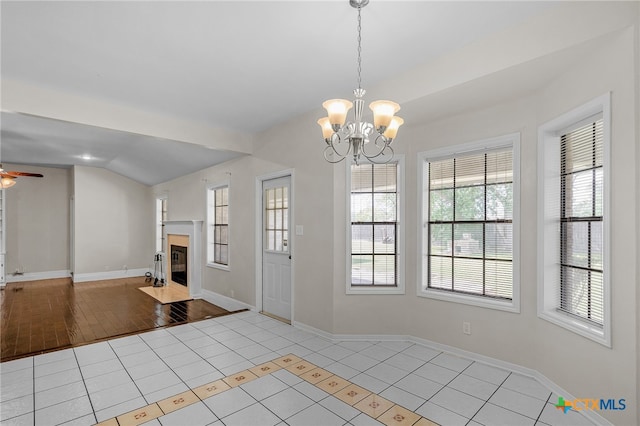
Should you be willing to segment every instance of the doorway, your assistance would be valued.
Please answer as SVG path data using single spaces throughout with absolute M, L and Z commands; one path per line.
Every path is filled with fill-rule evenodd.
M 292 236 L 290 231 L 292 219 L 292 174 L 287 174 L 261 179 L 261 187 L 259 223 L 260 237 L 261 270 L 257 296 L 259 296 L 258 307 L 262 313 L 288 322 L 292 320 L 293 271 L 292 266 Z

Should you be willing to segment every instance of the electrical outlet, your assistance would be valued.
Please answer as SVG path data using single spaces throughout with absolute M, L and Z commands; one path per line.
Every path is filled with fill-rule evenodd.
M 463 333 L 469 335 L 471 334 L 471 326 L 470 322 L 463 322 Z
M 231 293 L 231 296 L 232 298 L 235 297 L 235 291 L 232 289 L 230 293 Z

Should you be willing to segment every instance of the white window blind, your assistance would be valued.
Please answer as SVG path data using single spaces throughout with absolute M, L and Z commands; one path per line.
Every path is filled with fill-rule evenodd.
M 228 266 L 229 262 L 229 220 L 228 216 L 229 202 L 229 186 L 220 186 L 222 187 L 210 188 L 208 192 L 207 219 L 207 239 L 208 243 L 207 252 L 207 263 L 215 265 L 221 265 Z
M 560 310 L 600 325 L 604 322 L 603 251 L 603 121 L 600 119 L 561 135 L 560 142 L 560 288 L 558 306 Z
M 167 219 L 167 198 L 156 198 L 155 228 L 156 238 L 156 252 L 162 252 L 164 249 L 164 233 L 163 231 L 164 223 Z
M 610 257 L 610 201 L 611 93 L 605 93 L 541 125 L 538 130 L 538 293 L 537 308 L 539 317 L 568 330 L 611 348 L 611 296 Z
M 511 301 L 513 297 L 513 147 L 471 153 L 459 154 L 449 158 L 427 162 L 423 183 L 426 193 L 424 217 L 427 223 L 425 267 L 426 275 L 426 287 L 429 289 Z
M 398 164 L 393 162 L 388 164 L 371 164 L 351 165 L 351 186 L 350 203 L 351 225 L 351 287 L 377 286 L 398 286 L 398 207 Z

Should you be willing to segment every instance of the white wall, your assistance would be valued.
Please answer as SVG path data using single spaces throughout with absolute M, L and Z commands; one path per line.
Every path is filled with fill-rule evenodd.
M 615 424 L 637 424 L 637 389 L 638 355 L 636 351 L 638 331 L 637 277 L 638 247 L 631 235 L 637 235 L 637 202 L 636 173 L 639 168 L 636 126 L 640 112 L 635 106 L 636 81 L 634 73 L 635 30 L 631 28 L 608 36 L 598 49 L 583 57 L 533 94 L 477 110 L 403 128 L 400 143 L 410 145 L 407 164 L 407 225 L 417 227 L 417 186 L 415 157 L 418 152 L 517 132 L 521 132 L 521 313 L 517 314 L 416 297 L 417 240 L 415 232 L 407 231 L 407 291 L 405 296 L 348 296 L 344 294 L 344 282 L 335 281 L 334 332 L 340 334 L 406 334 L 453 346 L 537 370 L 577 397 L 588 397 L 627 398 L 628 409 L 621 412 L 599 412 Z M 607 348 L 536 317 L 537 272 L 536 267 L 536 241 L 537 181 L 536 162 L 537 126 L 602 94 L 612 92 L 612 268 L 612 304 L 613 348 Z M 340 234 L 346 225 L 344 220 L 337 219 L 335 251 L 344 247 Z M 462 321 L 472 322 L 473 335 L 462 334 Z M 338 183 L 335 191 L 345 191 Z
M 538 116 L 540 121 L 546 121 L 600 94 L 611 91 L 612 130 L 611 141 L 611 262 L 612 324 L 612 349 L 602 347 L 544 322 L 539 326 L 540 338 L 547 342 L 548 351 L 538 353 L 540 369 L 559 382 L 572 384 L 566 386 L 576 394 L 586 389 L 606 395 L 633 395 L 636 391 L 636 385 L 632 379 L 638 367 L 635 351 L 639 324 L 631 319 L 635 317 L 638 307 L 636 303 L 637 279 L 635 268 L 630 267 L 638 262 L 638 247 L 630 235 L 636 234 L 638 212 L 635 208 L 637 192 L 635 174 L 639 167 L 636 152 L 639 148 L 637 144 L 636 125 L 640 113 L 635 106 L 634 50 L 635 29 L 631 28 L 616 35 L 609 45 L 587 57 L 554 81 L 545 89 L 538 104 Z M 627 422 L 632 424 L 637 406 L 624 413 Z M 623 416 L 607 413 L 609 418 L 617 424 Z M 591 374 L 578 374 L 590 369 Z M 558 368 L 562 365 L 572 365 L 568 368 Z M 560 352 L 553 346 L 564 348 Z
M 322 139 L 317 143 L 317 152 L 301 144 L 297 138 L 281 139 L 280 135 L 269 135 L 258 138 L 255 155 L 234 160 L 170 182 L 154 186 L 152 191 L 157 195 L 166 194 L 168 199 L 168 220 L 206 220 L 206 186 L 226 182 L 230 183 L 230 266 L 229 271 L 206 267 L 203 274 L 203 289 L 236 299 L 253 306 L 257 305 L 256 290 L 256 260 L 256 182 L 259 177 L 294 168 L 294 205 L 295 223 L 304 226 L 304 236 L 291 236 L 295 288 L 294 301 L 294 320 L 326 330 L 333 329 L 333 302 L 331 290 L 333 280 L 332 247 L 331 233 L 333 228 L 332 199 L 332 167 L 321 159 Z M 312 120 L 300 120 L 301 129 L 288 129 L 303 134 L 309 134 L 317 124 Z M 290 162 L 291 156 L 286 150 L 294 150 L 295 162 Z M 266 143 L 267 139 L 280 142 L 274 144 Z
M 101 168 L 74 166 L 75 211 L 75 275 L 104 273 L 142 268 L 149 268 L 153 261 L 154 248 L 153 203 L 151 188 Z
M 635 169 L 636 173 L 636 229 L 637 233 L 636 244 L 636 250 L 640 250 L 640 119 L 636 117 L 636 165 Z M 637 113 L 640 112 L 640 6 L 637 9 L 637 24 L 635 28 L 636 42 L 636 67 L 635 65 L 636 81 L 635 91 L 636 99 L 635 108 Z M 636 410 L 636 419 L 640 419 L 640 326 L 636 331 L 636 393 L 637 397 Z M 636 290 L 636 324 L 640 324 L 640 291 Z M 636 289 L 640 289 L 640 262 L 636 260 Z
M 230 237 L 230 267 L 228 271 L 204 266 L 202 288 L 228 297 L 232 297 L 252 306 L 256 306 L 255 293 L 255 223 L 254 219 L 255 203 L 255 176 L 266 173 L 280 170 L 284 167 L 272 164 L 250 157 L 244 157 L 165 183 L 153 187 L 153 193 L 157 196 L 162 195 L 167 197 L 168 220 L 203 220 L 206 224 L 206 186 L 224 183 L 230 183 L 230 223 L 229 227 Z M 206 266 L 206 244 L 201 261 Z
M 346 296 L 342 289 L 343 283 L 336 283 L 334 316 L 336 333 L 375 334 L 382 333 L 406 334 L 431 340 L 528 367 L 539 371 L 577 397 L 595 395 L 628 399 L 630 408 L 622 412 L 599 412 L 616 424 L 637 424 L 637 386 L 634 379 L 639 368 L 636 350 L 638 324 L 635 320 L 638 307 L 636 265 L 638 261 L 638 247 L 631 235 L 637 235 L 637 201 L 636 174 L 638 169 L 636 124 L 640 113 L 635 105 L 636 84 L 634 73 L 634 29 L 630 28 L 609 36 L 601 47 L 576 62 L 534 94 L 509 102 L 403 129 L 402 143 L 411 143 L 409 158 L 415 158 L 416 152 L 517 132 L 522 135 L 521 184 L 521 314 L 516 314 L 415 297 L 417 256 L 415 232 L 407 232 L 407 245 L 410 254 L 407 260 L 407 294 L 399 297 Z M 537 272 L 536 267 L 536 160 L 537 126 L 602 94 L 612 91 L 612 268 L 612 304 L 613 348 L 608 348 L 537 318 L 536 311 Z M 412 194 L 417 194 L 415 161 L 407 161 L 407 225 L 416 227 L 418 206 Z M 473 335 L 462 334 L 462 321 L 472 322 Z M 336 221 L 338 232 L 347 224 L 343 221 Z M 336 251 L 343 247 L 341 240 L 336 246 Z M 389 313 L 381 319 L 381 312 Z
M 637 24 L 635 28 L 636 34 L 636 64 L 635 68 L 636 80 L 636 164 L 635 170 L 636 175 L 636 250 L 640 250 L 640 119 L 637 117 L 640 112 L 640 7 L 637 7 Z M 636 331 L 636 392 L 637 398 L 636 411 L 640 411 L 640 326 Z M 636 290 L 636 324 L 640 324 L 640 290 Z M 636 259 L 636 289 L 640 289 L 640 263 Z
M 12 281 L 12 274 L 17 271 L 30 275 L 36 273 L 45 278 L 49 272 L 69 271 L 69 199 L 71 194 L 69 169 L 41 167 L 9 164 L 5 163 L 3 167 L 7 170 L 15 170 L 43 174 L 44 178 L 24 177 L 18 178 L 16 184 L 6 191 L 6 274 L 8 281 Z
M 410 102 L 402 103 L 405 123 L 395 144 L 406 157 L 406 295 L 388 296 L 345 295 L 346 258 L 345 253 L 345 164 L 331 166 L 322 159 L 323 144 L 315 120 L 324 113 L 319 109 L 261 134 L 255 140 L 253 157 L 240 159 L 154 188 L 156 192 L 169 191 L 169 219 L 204 219 L 205 198 L 203 178 L 211 183 L 231 177 L 231 272 L 206 268 L 204 288 L 235 298 L 255 306 L 255 264 L 251 264 L 255 245 L 255 179 L 263 173 L 290 168 L 295 170 L 295 224 L 304 226 L 304 236 L 293 237 L 295 269 L 294 320 L 334 334 L 380 334 L 411 335 L 538 370 L 578 398 L 626 398 L 629 407 L 623 412 L 599 412 L 615 424 L 638 424 L 639 339 L 638 334 L 638 246 L 638 221 L 640 157 L 638 151 L 638 58 L 638 4 L 598 2 L 571 5 L 579 10 L 562 10 L 494 37 L 486 43 L 477 43 L 444 61 L 451 66 L 467 68 L 459 81 L 433 82 L 429 78 L 440 78 L 440 62 L 429 73 L 429 64 L 392 83 Z M 517 314 L 417 297 L 417 186 L 416 153 L 434 148 L 503 135 L 520 131 L 522 140 L 521 175 L 521 312 Z M 612 92 L 613 129 L 612 166 L 612 297 L 613 349 L 600 345 L 536 317 L 537 128 L 541 124 L 608 91 Z M 489 67 L 481 62 L 481 47 L 502 66 Z M 461 321 L 471 321 L 474 334 L 463 335 Z M 507 53 L 518 43 L 518 61 L 509 62 Z M 437 101 L 446 101 L 444 112 L 439 110 Z M 563 24 L 561 28 L 550 25 L 560 20 Z

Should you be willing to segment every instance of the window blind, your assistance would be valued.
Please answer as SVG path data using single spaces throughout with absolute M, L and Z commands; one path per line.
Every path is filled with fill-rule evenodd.
M 156 201 L 156 252 L 160 252 L 164 250 L 164 233 L 163 231 L 164 223 L 167 219 L 167 198 L 157 198 Z
M 396 286 L 398 282 L 397 238 L 398 226 L 398 201 L 397 184 L 398 166 L 396 162 L 387 164 L 364 164 L 351 166 L 351 193 L 350 197 L 351 225 L 351 282 L 353 286 Z
M 603 120 L 599 119 L 562 135 L 560 145 L 561 176 L 560 181 L 560 288 L 558 305 L 560 310 L 601 325 L 604 321 L 603 306 L 604 289 L 603 282 Z
M 428 209 L 427 236 L 427 287 L 432 289 L 511 300 L 513 296 L 513 149 L 502 149 L 463 154 L 450 158 L 429 162 L 424 177 L 428 195 L 424 208 Z
M 207 262 L 224 265 L 229 265 L 229 241 L 228 226 L 229 190 L 228 185 L 216 188 L 209 189 L 208 214 L 207 220 L 208 224 L 208 245 Z

